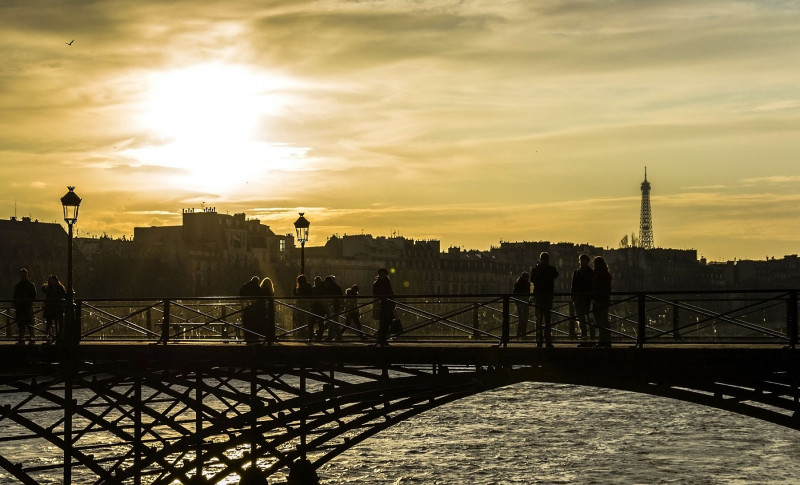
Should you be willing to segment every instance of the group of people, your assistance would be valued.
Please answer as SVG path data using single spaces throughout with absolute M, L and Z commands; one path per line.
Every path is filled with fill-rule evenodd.
M 579 268 L 574 271 L 571 287 L 572 301 L 580 329 L 581 346 L 592 346 L 595 338 L 595 327 L 599 335 L 598 346 L 603 347 L 611 347 L 609 324 L 609 312 L 612 277 L 605 259 L 601 256 L 596 256 L 593 261 L 594 267 L 590 267 L 590 257 L 583 253 L 579 258 Z
M 612 277 L 605 259 L 601 256 L 594 257 L 594 267 L 590 266 L 590 258 L 586 253 L 579 256 L 579 268 L 574 271 L 571 286 L 571 296 L 576 318 L 580 327 L 581 346 L 594 345 L 596 327 L 599 335 L 597 345 L 601 347 L 611 347 L 611 342 L 608 321 Z M 531 285 L 536 319 L 536 335 L 537 347 L 553 347 L 552 338 L 552 320 L 555 280 L 558 276 L 558 270 L 550 264 L 550 255 L 546 252 L 542 252 L 536 265 L 530 273 L 526 272 L 521 273 L 514 285 L 513 289 L 518 317 L 517 339 L 526 339 L 528 334 L 527 325 L 529 317 Z
M 297 277 L 294 291 L 299 311 L 294 314 L 296 328 L 306 327 L 308 340 L 322 340 L 327 329 L 327 340 L 341 340 L 345 329 L 353 329 L 362 340 L 369 338 L 362 328 L 360 308 L 358 304 L 359 288 L 356 283 L 343 291 L 333 275 L 315 277 L 312 285 L 302 273 Z M 590 266 L 590 257 L 583 253 L 579 259 L 579 268 L 574 271 L 571 288 L 572 302 L 580 329 L 581 346 L 594 342 L 596 328 L 599 334 L 598 345 L 607 347 L 611 345 L 608 327 L 608 313 L 612 278 L 605 260 L 600 256 L 594 257 L 594 267 Z M 552 319 L 555 282 L 559 272 L 551 264 L 548 252 L 541 252 L 539 261 L 530 273 L 523 271 L 514 286 L 518 317 L 517 338 L 526 339 L 530 305 L 528 300 L 532 292 L 535 311 L 537 346 L 552 347 Z M 239 296 L 246 297 L 242 311 L 242 325 L 246 341 L 253 344 L 262 341 L 270 344 L 276 341 L 275 308 L 275 289 L 271 278 L 254 276 L 240 287 Z M 372 294 L 377 300 L 373 305 L 373 318 L 379 322 L 375 336 L 379 345 L 386 345 L 393 323 L 396 319 L 392 288 L 388 270 L 380 267 L 372 286 Z M 38 293 L 25 267 L 19 270 L 20 280 L 15 286 L 13 294 L 18 334 L 18 344 L 24 344 L 26 333 L 29 343 L 34 343 L 34 304 Z M 44 298 L 43 316 L 45 324 L 45 340 L 49 342 L 63 337 L 66 290 L 56 275 L 50 275 L 41 288 Z
M 25 344 L 25 334 L 27 334 L 29 344 L 34 344 L 34 304 L 37 294 L 35 284 L 30 280 L 27 268 L 22 268 L 19 272 L 20 281 L 14 286 L 13 295 L 16 321 L 18 326 L 18 337 L 17 344 Z M 46 283 L 41 286 L 45 301 L 43 311 L 43 316 L 45 323 L 45 342 L 52 342 L 62 337 L 65 308 L 66 289 L 56 275 L 50 275 Z
M 327 329 L 327 340 L 341 340 L 345 328 L 339 323 L 342 316 L 346 315 L 347 320 L 346 325 L 351 325 L 361 331 L 360 319 L 351 317 L 353 302 L 347 301 L 348 308 L 346 312 L 342 311 L 345 305 L 344 298 L 345 292 L 337 282 L 334 275 L 329 275 L 325 277 L 314 276 L 313 283 L 309 283 L 306 276 L 302 274 L 297 277 L 293 296 L 298 297 L 297 306 L 301 311 L 295 313 L 295 327 L 306 327 L 308 340 L 322 340 Z M 358 285 L 353 285 L 347 289 L 347 295 L 358 296 Z
M 242 326 L 246 343 L 257 343 L 261 341 L 271 344 L 275 342 L 276 337 L 274 292 L 274 285 L 270 277 L 261 278 L 254 276 L 240 287 L 239 296 L 253 298 L 245 300 L 245 305 L 242 311 Z
M 294 315 L 294 324 L 296 328 L 306 328 L 308 340 L 322 340 L 327 329 L 327 340 L 340 340 L 347 329 L 352 329 L 361 340 L 367 340 L 368 336 L 361 324 L 361 311 L 358 301 L 360 287 L 355 283 L 343 291 L 336 281 L 334 274 L 324 277 L 316 276 L 311 284 L 305 275 L 301 274 L 297 277 L 293 295 L 297 298 L 296 305 L 299 310 Z M 373 283 L 373 295 L 381 300 L 373 305 L 373 318 L 379 321 L 376 337 L 380 345 L 386 344 L 391 323 L 394 318 L 394 303 L 389 299 L 393 294 L 388 270 L 380 268 Z

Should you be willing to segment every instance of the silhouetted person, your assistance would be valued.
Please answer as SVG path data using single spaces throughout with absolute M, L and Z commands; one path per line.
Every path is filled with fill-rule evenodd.
M 294 296 L 299 298 L 296 300 L 295 305 L 298 309 L 293 315 L 294 323 L 294 328 L 297 329 L 308 325 L 309 319 L 308 313 L 311 308 L 311 300 L 307 298 L 312 296 L 313 290 L 305 275 L 302 274 L 297 276 L 296 283 L 294 290 Z M 310 329 L 306 327 L 305 333 L 309 338 L 312 335 Z
M 574 271 L 571 286 L 571 296 L 576 318 L 578 320 L 580 329 L 580 340 L 586 341 L 595 339 L 595 327 L 589 323 L 589 319 L 591 311 L 591 305 L 593 278 L 594 272 L 590 265 L 590 257 L 586 254 L 581 254 L 579 258 L 579 268 Z
M 379 298 L 379 302 L 376 303 L 377 307 L 377 312 L 373 310 L 373 316 L 377 316 L 379 322 L 376 337 L 379 345 L 387 345 L 387 336 L 394 317 L 395 302 L 391 300 L 393 293 L 391 283 L 388 276 L 388 271 L 384 268 L 380 268 L 373 284 L 373 296 Z
M 328 340 L 340 340 L 342 335 L 343 329 L 340 323 L 340 318 L 342 313 L 343 303 L 342 297 L 344 293 L 341 287 L 337 284 L 333 275 L 327 275 L 324 281 L 325 294 L 329 297 L 328 304 L 328 313 L 329 317 L 328 324 Z
M 527 331 L 527 325 L 529 316 L 531 287 L 529 272 L 522 272 L 514 284 L 513 291 L 515 297 L 521 301 L 515 301 L 518 318 L 518 324 L 516 336 L 519 339 L 525 338 Z
M 45 336 L 48 342 L 57 339 L 60 335 L 64 320 L 64 307 L 66 292 L 65 288 L 56 275 L 50 275 L 46 284 L 41 287 L 41 291 L 45 294 L 45 300 L 43 312 L 45 323 Z
M 592 289 L 594 301 L 593 310 L 595 321 L 599 331 L 599 347 L 611 347 L 609 327 L 609 309 L 612 277 L 608 267 L 603 257 L 598 256 L 594 258 L 594 269 Z
M 312 288 L 312 294 L 314 297 L 311 303 L 311 310 L 312 314 L 309 320 L 309 340 L 315 339 L 321 340 L 323 336 L 325 328 L 325 320 L 327 316 L 327 312 L 326 291 L 324 285 L 324 281 L 321 276 L 315 276 Z M 315 328 L 317 328 L 315 333 Z
M 29 343 L 33 344 L 34 303 L 36 296 L 36 289 L 34 284 L 29 280 L 27 269 L 23 268 L 19 270 L 20 281 L 14 286 L 13 295 L 16 319 L 19 333 L 17 344 L 24 344 L 24 335 L 27 328 Z
M 554 293 L 554 280 L 558 275 L 558 271 L 549 264 L 550 255 L 546 252 L 540 253 L 540 260 L 534 268 L 532 272 L 533 290 L 536 314 L 536 322 L 537 344 L 538 348 L 542 346 L 543 340 L 547 347 L 552 347 L 552 333 L 551 324 Z
M 367 336 L 363 333 L 360 318 L 360 312 L 358 306 L 359 287 L 355 284 L 345 290 L 345 314 L 346 318 L 345 322 L 345 326 L 358 329 L 359 335 L 360 340 L 366 340 Z
M 242 313 L 242 325 L 244 329 L 245 337 L 245 341 L 249 344 L 258 342 L 258 335 L 254 332 L 258 331 L 259 324 L 263 319 L 264 309 L 262 304 L 263 300 L 257 297 L 261 297 L 260 280 L 259 276 L 254 276 L 240 287 L 239 296 L 244 297 L 255 297 L 252 299 L 243 301 L 244 307 Z
M 264 297 L 264 305 L 265 303 L 263 323 L 264 323 L 263 333 L 268 344 L 274 343 L 276 339 L 275 306 L 274 295 L 275 297 L 274 286 L 272 281 L 269 277 L 265 277 L 260 284 L 261 295 Z

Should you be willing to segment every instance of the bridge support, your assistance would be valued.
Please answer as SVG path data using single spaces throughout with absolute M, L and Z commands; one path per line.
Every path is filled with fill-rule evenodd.
M 65 483 L 104 483 L 137 484 L 145 480 L 152 485 L 179 483 L 216 483 L 237 476 L 247 485 L 272 477 L 288 477 L 290 483 L 318 483 L 320 467 L 377 433 L 435 407 L 491 389 L 523 381 L 551 382 L 604 387 L 663 396 L 720 408 L 800 430 L 797 378 L 800 373 L 800 354 L 788 349 L 718 348 L 622 348 L 602 349 L 556 348 L 543 352 L 531 347 L 408 345 L 399 344 L 388 347 L 319 345 L 235 346 L 189 345 L 151 346 L 82 345 L 68 354 L 75 360 L 55 360 L 58 349 L 45 347 L 17 355 L 18 367 L 0 374 L 0 391 L 6 404 L 0 407 L 0 422 L 6 431 L 0 438 L 0 464 L 23 484 L 51 481 L 55 473 L 63 473 Z M 13 456 L 18 449 L 38 449 L 53 445 L 63 449 L 63 462 L 46 465 Z
M 313 465 L 307 458 L 299 458 L 288 467 L 290 469 L 287 480 L 287 484 L 292 485 L 319 485 L 319 478 Z

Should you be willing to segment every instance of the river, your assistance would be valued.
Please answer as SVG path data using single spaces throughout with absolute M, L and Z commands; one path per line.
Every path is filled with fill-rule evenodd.
M 698 405 L 633 393 L 586 387 L 532 383 L 523 383 L 464 399 L 430 411 L 378 434 L 323 467 L 319 472 L 324 483 L 415 484 L 609 484 L 800 484 L 800 432 L 750 418 Z

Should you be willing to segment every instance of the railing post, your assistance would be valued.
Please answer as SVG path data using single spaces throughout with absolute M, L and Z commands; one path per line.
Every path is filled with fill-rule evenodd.
M 678 301 L 675 301 L 671 307 L 672 313 L 672 319 L 673 337 L 675 340 L 679 340 L 680 336 L 679 310 Z
M 74 319 L 75 332 L 74 339 L 74 344 L 77 345 L 80 343 L 82 336 L 83 329 L 82 320 L 82 300 L 79 299 L 75 301 L 74 310 L 75 314 Z
M 641 292 L 637 293 L 638 313 L 637 336 L 637 348 L 643 348 L 645 342 L 646 322 L 646 316 L 645 293 Z
M 504 295 L 503 298 L 502 323 L 502 330 L 501 343 L 503 347 L 507 347 L 509 341 L 510 331 L 510 295 Z
M 789 340 L 789 346 L 791 349 L 795 349 L 798 341 L 798 290 L 791 290 L 789 296 L 787 312 L 787 332 Z
M 11 339 L 13 334 L 12 329 L 12 324 L 11 311 L 10 307 L 6 309 L 5 322 L 5 330 L 6 328 L 5 336 L 9 339 Z
M 164 309 L 162 323 L 161 342 L 166 345 L 169 339 L 170 312 L 170 300 L 164 300 Z
M 478 331 L 479 327 L 479 311 L 480 305 L 476 302 L 473 307 L 472 324 L 473 330 L 473 334 L 472 336 L 473 340 L 477 340 L 481 337 Z
M 569 312 L 569 327 L 568 329 L 570 338 L 573 339 L 577 338 L 576 327 L 579 327 L 579 322 L 576 317 L 576 311 L 575 306 L 572 300 L 570 299 L 567 304 Z
M 273 297 L 269 297 L 267 303 L 267 322 L 266 337 L 268 344 L 272 344 L 276 342 L 277 329 L 275 298 Z M 339 338 L 344 331 L 344 329 L 339 322 L 340 315 L 336 315 L 336 326 L 337 324 L 335 335 Z
M 221 308 L 221 313 L 220 318 L 222 323 L 222 327 L 221 336 L 223 343 L 228 344 L 229 332 L 229 327 L 227 321 L 227 307 L 224 303 Z

